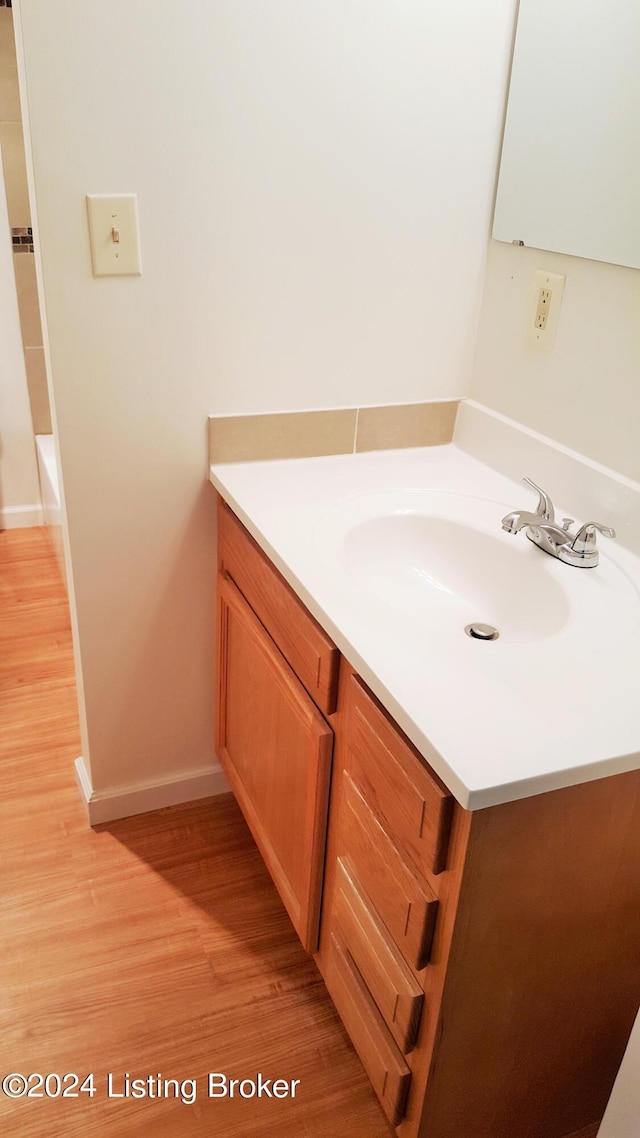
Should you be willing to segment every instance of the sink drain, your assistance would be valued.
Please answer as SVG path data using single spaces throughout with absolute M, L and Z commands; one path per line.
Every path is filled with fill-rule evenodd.
M 469 637 L 480 640 L 487 641 L 496 640 L 500 635 L 498 630 L 492 626 L 484 623 L 471 623 L 465 627 L 465 632 Z

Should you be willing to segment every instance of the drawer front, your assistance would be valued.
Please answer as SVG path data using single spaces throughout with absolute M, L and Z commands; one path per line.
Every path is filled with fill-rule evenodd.
M 332 913 L 332 925 L 356 965 L 393 1037 L 404 1054 L 410 1053 L 414 1045 L 423 1005 L 424 993 L 386 929 L 358 886 L 353 874 L 340 857 L 337 862 L 334 898 Z
M 372 810 L 406 860 L 412 862 L 417 870 L 437 874 L 445 868 L 448 842 L 453 806 L 453 798 L 442 783 L 425 766 L 424 762 L 355 675 L 350 681 L 347 723 L 348 750 L 346 764 L 351 776 Z
M 229 574 L 285 657 L 319 708 L 326 714 L 335 712 L 339 661 L 339 652 L 287 583 L 272 565 L 229 508 L 218 498 L 218 558 L 221 571 Z
M 338 856 L 342 856 L 346 866 L 352 869 L 391 935 L 412 967 L 419 971 L 428 963 L 438 903 L 427 883 L 418 879 L 404 863 L 391 841 L 374 816 L 346 770 L 343 777 L 344 794 L 344 808 L 340 821 Z
M 411 1075 L 410 1069 L 391 1037 L 356 967 L 338 938 L 332 934 L 330 939 L 326 973 L 326 983 L 334 1002 L 388 1119 L 396 1127 L 404 1116 Z

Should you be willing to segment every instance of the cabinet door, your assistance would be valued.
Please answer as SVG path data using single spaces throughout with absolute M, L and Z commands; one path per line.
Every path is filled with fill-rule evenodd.
M 303 945 L 310 954 L 317 950 L 333 733 L 260 622 L 230 579 L 218 576 L 218 614 L 216 726 L 216 746 L 224 770 Z

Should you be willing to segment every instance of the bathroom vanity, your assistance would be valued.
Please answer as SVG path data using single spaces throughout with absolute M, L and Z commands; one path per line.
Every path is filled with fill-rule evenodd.
M 430 617 L 431 642 L 417 615 L 412 628 L 425 662 L 410 654 L 410 625 L 397 608 L 373 604 L 357 577 L 342 599 L 328 595 L 340 585 L 318 548 L 338 516 L 324 504 L 308 522 L 316 574 L 306 571 L 293 550 L 305 542 L 304 525 L 295 523 L 295 498 L 308 492 L 301 463 L 288 502 L 274 496 L 275 485 L 254 471 L 262 490 L 252 492 L 250 464 L 211 468 L 218 492 L 216 740 L 219 757 L 301 941 L 312 954 L 391 1125 L 408 1138 L 595 1138 L 640 1000 L 640 773 L 630 754 L 611 755 L 609 768 L 594 752 L 603 727 L 592 704 L 594 730 L 589 736 L 589 702 L 572 728 L 574 752 L 561 765 L 553 739 L 564 741 L 543 687 L 533 697 L 538 712 L 527 717 L 518 686 L 521 665 L 529 681 L 536 623 L 509 626 L 508 609 L 501 610 L 509 665 L 504 673 L 476 655 L 497 651 L 498 643 L 475 643 L 459 631 L 468 663 L 455 671 L 455 651 Z M 496 728 L 494 754 L 486 716 L 472 719 L 479 695 L 467 686 L 474 666 L 481 699 L 505 677 L 521 720 L 511 739 L 511 765 L 505 769 L 505 736 Z M 437 447 L 431 489 L 445 482 L 456 498 L 455 470 L 466 464 Z M 343 486 L 347 461 L 329 460 L 324 477 L 343 485 L 340 502 L 362 499 L 363 489 Z M 378 456 L 365 474 L 366 494 L 387 494 L 388 481 Z M 476 747 L 474 782 L 472 756 L 455 753 L 464 734 Z M 451 693 L 444 707 L 437 681 L 438 657 Z M 633 579 L 633 564 L 623 557 L 613 569 Z M 445 748 L 439 725 L 451 719 L 451 745 Z M 546 556 L 522 540 L 523 559 Z M 412 690 L 422 691 L 420 717 L 413 714 Z M 266 524 L 255 502 L 272 498 Z M 490 475 L 485 492 L 505 491 Z M 362 611 L 371 617 L 357 633 Z M 577 696 L 568 682 L 566 704 Z M 438 746 L 426 735 L 432 722 Z M 556 626 L 543 639 L 563 636 Z M 395 634 L 396 658 L 388 652 Z

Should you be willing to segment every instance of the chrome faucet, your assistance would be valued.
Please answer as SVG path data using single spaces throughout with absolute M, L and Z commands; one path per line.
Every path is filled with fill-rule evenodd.
M 567 564 L 579 567 L 595 567 L 599 560 L 599 553 L 596 542 L 596 530 L 609 538 L 615 537 L 614 529 L 594 522 L 586 523 L 574 534 L 569 530 L 575 519 L 563 518 L 561 527 L 556 524 L 553 505 L 548 495 L 529 478 L 525 476 L 522 480 L 538 492 L 539 498 L 535 513 L 527 511 L 511 511 L 502 520 L 502 527 L 506 532 L 515 534 L 527 526 L 527 538 L 546 552 Z

